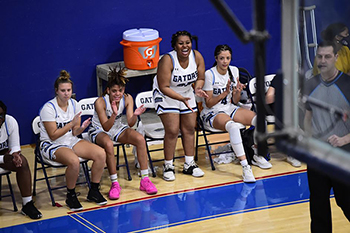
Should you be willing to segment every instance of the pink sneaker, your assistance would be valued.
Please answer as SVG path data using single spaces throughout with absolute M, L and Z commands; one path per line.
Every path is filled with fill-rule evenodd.
M 109 193 L 108 197 L 109 195 L 109 199 L 114 200 L 115 200 L 119 199 L 121 190 L 121 188 L 118 182 L 113 182 L 110 189 Z
M 156 194 L 158 190 L 157 189 L 153 183 L 152 183 L 148 177 L 144 177 L 146 178 L 141 179 L 140 184 L 140 190 L 142 191 L 146 191 L 147 194 Z

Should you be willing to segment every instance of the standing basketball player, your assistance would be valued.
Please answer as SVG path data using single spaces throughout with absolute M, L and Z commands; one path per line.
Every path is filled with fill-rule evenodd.
M 179 31 L 172 35 L 171 44 L 174 50 L 163 56 L 158 65 L 157 75 L 154 79 L 153 87 L 154 93 L 154 101 L 157 112 L 164 126 L 165 133 L 164 140 L 164 150 L 165 162 L 163 166 L 163 176 L 164 180 L 169 181 L 175 180 L 175 170 L 173 162 L 178 135 L 180 129 L 185 156 L 185 160 L 183 173 L 191 175 L 195 177 L 201 177 L 205 174 L 197 165 L 194 160 L 194 146 L 196 115 L 197 108 L 196 105 L 195 95 L 203 97 L 207 97 L 205 93 L 202 89 L 204 82 L 204 78 L 205 66 L 203 56 L 197 51 L 192 49 L 192 37 L 190 33 L 186 31 Z M 192 84 L 195 84 L 195 94 L 192 86 Z

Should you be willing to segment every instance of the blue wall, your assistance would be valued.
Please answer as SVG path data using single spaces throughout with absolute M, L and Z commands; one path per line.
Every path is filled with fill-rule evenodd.
M 316 5 L 315 14 L 315 20 L 317 37 L 318 43 L 322 40 L 320 35 L 323 30 L 325 30 L 328 25 L 332 23 L 341 22 L 349 26 L 350 28 L 350 2 L 347 0 L 335 0 L 331 1 L 327 0 L 305 0 L 305 6 L 309 6 Z M 306 16 L 307 20 L 308 39 L 311 44 L 312 38 L 310 21 L 309 15 Z M 309 50 L 312 63 L 314 58 L 314 53 L 313 49 Z
M 125 30 L 133 28 L 146 27 L 157 29 L 163 39 L 160 45 L 160 54 L 171 50 L 170 41 L 171 35 L 179 30 L 186 30 L 199 37 L 199 49 L 203 55 L 208 69 L 214 63 L 213 50 L 217 44 L 228 43 L 233 49 L 233 64 L 247 68 L 250 72 L 254 72 L 253 44 L 242 44 L 226 24 L 209 0 L 193 1 L 183 0 L 169 1 L 155 0 L 149 1 L 131 0 L 62 0 L 58 1 L 36 0 L 0 0 L 1 10 L 0 16 L 1 30 L 0 42 L 1 46 L 0 70 L 1 92 L 0 98 L 8 107 L 8 112 L 16 118 L 20 125 L 21 141 L 22 145 L 35 142 L 31 129 L 31 121 L 37 114 L 41 105 L 54 96 L 53 84 L 61 69 L 69 71 L 74 82 L 74 91 L 79 99 L 97 95 L 95 65 L 123 60 L 123 48 L 119 43 L 122 39 L 122 34 Z M 267 44 L 267 73 L 275 72 L 281 67 L 280 22 L 280 0 L 270 0 L 266 2 L 267 18 L 266 25 L 271 37 Z M 227 2 L 245 27 L 249 30 L 253 28 L 253 0 L 236 0 Z M 148 82 L 142 83 L 132 80 L 127 87 L 127 91 L 133 94 L 142 89 L 151 89 L 149 77 Z

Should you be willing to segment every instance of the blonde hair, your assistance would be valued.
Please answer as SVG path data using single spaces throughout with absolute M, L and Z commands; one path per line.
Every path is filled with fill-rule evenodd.
M 59 86 L 59 84 L 64 83 L 71 83 L 73 89 L 73 83 L 70 78 L 70 74 L 65 70 L 61 70 L 60 73 L 60 75 L 56 80 L 54 84 L 55 91 L 56 90 L 57 90 Z

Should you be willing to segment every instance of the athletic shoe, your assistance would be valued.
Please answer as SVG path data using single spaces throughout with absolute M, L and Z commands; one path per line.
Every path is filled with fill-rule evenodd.
M 114 200 L 115 200 L 119 199 L 121 190 L 121 188 L 118 182 L 116 181 L 117 182 L 112 182 L 112 184 L 108 195 L 109 199 Z
M 267 161 L 263 156 L 255 155 L 253 157 L 252 164 L 257 166 L 263 169 L 268 169 L 272 167 L 272 164 Z
M 28 216 L 32 219 L 40 219 L 42 216 L 41 212 L 39 211 L 38 210 L 34 205 L 34 203 L 32 199 L 30 202 L 26 203 L 27 204 L 23 206 L 21 212 L 23 215 Z
M 87 200 L 92 202 L 92 201 L 99 205 L 103 205 L 107 204 L 107 201 L 102 195 L 98 189 L 94 190 L 95 189 L 90 189 L 87 197 Z
M 167 181 L 174 181 L 175 179 L 175 169 L 174 165 L 172 165 L 166 164 L 168 165 L 163 164 L 163 179 Z
M 183 171 L 184 174 L 189 174 L 195 177 L 200 177 L 204 176 L 204 173 L 198 166 L 195 162 L 193 159 L 188 165 L 185 161 Z
M 144 177 L 146 178 L 141 179 L 140 184 L 140 190 L 142 191 L 146 191 L 147 194 L 156 194 L 158 190 L 157 189 L 153 183 L 152 183 L 148 177 Z
M 287 155 L 287 159 L 286 159 L 288 163 L 289 163 L 293 166 L 296 167 L 300 167 L 301 166 L 301 162 L 298 160 L 292 157 L 288 156 Z
M 78 199 L 77 198 L 76 193 L 72 194 L 74 195 L 68 194 L 67 195 L 66 203 L 68 207 L 69 207 L 71 211 L 78 211 L 83 210 L 83 208 Z
M 243 168 L 243 172 L 242 177 L 243 175 L 243 181 L 248 183 L 252 183 L 256 182 L 256 180 L 254 176 L 250 165 L 248 165 L 241 167 Z

